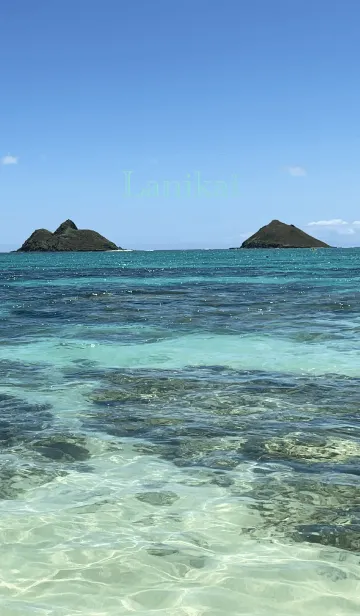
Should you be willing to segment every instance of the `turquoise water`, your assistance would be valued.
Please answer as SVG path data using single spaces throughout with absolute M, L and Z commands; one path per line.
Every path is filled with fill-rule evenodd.
M 112 616 L 132 613 L 177 616 L 263 615 L 268 616 L 343 616 L 360 612 L 360 249 L 307 251 L 216 251 L 80 254 L 0 254 L 0 596 L 1 616 Z

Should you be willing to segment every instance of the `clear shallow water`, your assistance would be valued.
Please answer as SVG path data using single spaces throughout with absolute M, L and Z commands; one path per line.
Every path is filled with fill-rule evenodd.
M 319 616 L 358 614 L 360 609 L 360 342 L 360 250 L 294 251 L 225 251 L 31 255 L 0 255 L 0 580 L 0 609 L 3 616 L 158 614 L 200 616 L 233 614 Z

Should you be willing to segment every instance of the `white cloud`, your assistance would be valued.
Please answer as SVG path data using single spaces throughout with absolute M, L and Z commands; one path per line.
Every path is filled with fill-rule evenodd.
M 347 225 L 349 224 L 348 222 L 341 219 L 331 219 L 329 220 L 325 220 L 315 221 L 308 223 L 308 226 L 331 227 L 334 227 Z
M 287 169 L 288 173 L 293 177 L 304 177 L 308 174 L 307 173 L 306 169 L 300 166 L 291 166 L 287 167 Z
M 349 222 L 342 219 L 331 219 L 325 220 L 313 221 L 307 224 L 308 227 L 315 227 L 322 228 L 329 232 L 336 233 L 340 235 L 353 235 L 360 232 L 360 221 Z
M 18 157 L 10 155 L 7 155 L 2 157 L 0 162 L 1 162 L 2 165 L 14 165 L 18 164 Z

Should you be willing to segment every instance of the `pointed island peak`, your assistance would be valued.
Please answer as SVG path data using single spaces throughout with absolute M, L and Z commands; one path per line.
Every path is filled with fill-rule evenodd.
M 54 235 L 58 235 L 64 233 L 68 230 L 70 229 L 74 230 L 78 230 L 77 226 L 75 224 L 72 220 L 68 219 L 62 223 L 56 230 L 54 233 Z
M 274 218 L 269 224 L 262 227 L 253 235 L 243 242 L 241 248 L 329 248 L 329 245 L 309 235 L 292 224 L 286 224 Z
M 101 251 L 122 250 L 117 245 L 95 231 L 84 229 L 78 229 L 74 222 L 68 219 L 59 226 L 54 233 L 44 229 L 36 229 L 17 252 L 88 252 Z

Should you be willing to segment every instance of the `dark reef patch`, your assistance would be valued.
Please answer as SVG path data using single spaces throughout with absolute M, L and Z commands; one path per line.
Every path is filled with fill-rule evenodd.
M 89 460 L 91 456 L 88 446 L 88 439 L 84 436 L 62 431 L 56 426 L 50 405 L 44 404 L 34 404 L 8 394 L 0 393 L 0 498 L 7 499 L 17 498 L 22 495 L 28 490 L 52 481 L 57 477 L 67 475 L 71 470 L 79 472 L 92 472 L 91 468 L 83 463 Z
M 47 468 L 34 464 L 16 464 L 18 465 L 0 462 L 0 499 L 7 500 L 19 498 L 29 490 L 49 483 L 59 477 L 67 476 L 67 472 L 62 469 Z
M 329 374 L 315 377 L 257 371 L 239 371 L 216 366 L 203 366 L 171 371 L 161 370 L 110 370 L 98 381 L 99 385 L 89 396 L 92 405 L 84 422 L 86 428 L 102 431 L 116 437 L 134 439 L 135 450 L 146 455 L 156 455 L 180 467 L 191 469 L 195 472 L 207 468 L 207 475 L 195 481 L 194 485 L 205 485 L 210 482 L 230 491 L 236 498 L 241 464 L 251 464 L 255 480 L 247 495 L 252 501 L 252 506 L 260 512 L 263 523 L 257 530 L 248 530 L 253 535 L 273 529 L 275 534 L 280 532 L 296 541 L 317 542 L 356 551 L 358 543 L 357 532 L 360 488 L 353 485 L 360 466 L 360 431 L 358 425 L 360 379 Z M 281 482 L 276 477 L 280 470 Z
M 252 499 L 252 506 L 261 513 L 263 524 L 255 529 L 248 529 L 249 533 L 255 537 L 263 535 L 266 530 L 278 536 L 289 537 L 295 541 L 302 541 L 335 547 L 354 552 L 360 552 L 360 487 L 356 481 L 347 481 L 343 483 L 341 476 L 334 474 L 328 476 L 322 475 L 307 476 L 298 473 L 292 477 L 281 481 L 274 476 L 269 476 L 255 483 L 249 492 L 240 494 L 242 498 L 246 496 Z
M 109 370 L 99 381 L 99 386 L 87 397 L 93 404 L 84 425 L 102 431 L 118 437 L 132 436 L 146 440 L 156 445 L 159 455 L 176 460 L 181 464 L 193 463 L 192 449 L 198 462 L 200 454 L 213 451 L 218 456 L 221 450 L 235 456 L 237 461 L 245 459 L 270 461 L 277 460 L 287 463 L 345 462 L 357 458 L 356 442 L 359 435 L 356 420 L 359 402 L 359 380 L 331 375 L 319 377 L 270 374 L 259 371 L 237 371 L 215 366 L 172 371 L 160 370 Z M 348 453 L 340 451 L 344 440 L 348 442 Z
M 13 446 L 25 440 L 32 434 L 47 429 L 52 425 L 53 417 L 50 411 L 52 405 L 43 404 L 41 405 L 29 403 L 9 394 L 0 393 L 0 447 L 6 447 Z
M 2 359 L 0 362 L 0 383 L 6 383 L 7 386 L 18 387 L 22 389 L 33 389 L 41 387 L 44 382 L 45 371 L 48 370 L 47 364 L 35 363 L 28 363 Z

